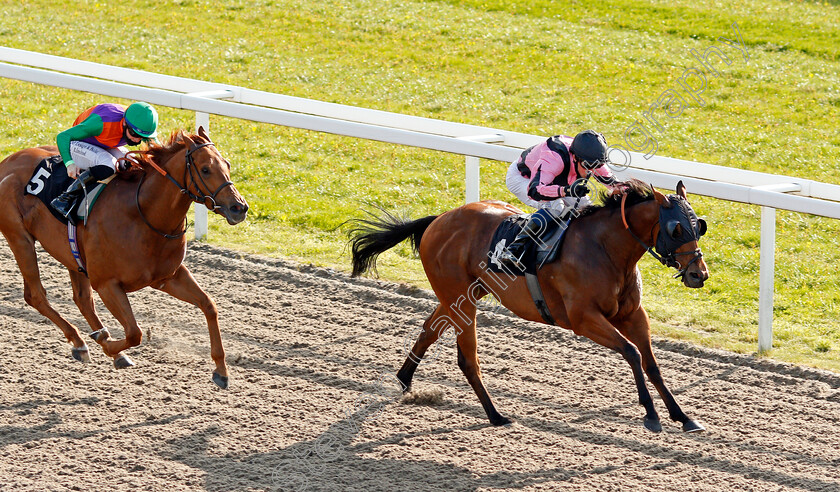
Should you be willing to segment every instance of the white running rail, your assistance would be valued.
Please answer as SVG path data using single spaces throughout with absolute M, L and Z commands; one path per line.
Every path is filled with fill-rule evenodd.
M 4 47 L 0 47 L 0 76 L 25 81 L 188 110 L 196 111 L 196 125 L 209 129 L 209 118 L 211 114 L 465 155 L 466 202 L 479 200 L 480 158 L 509 162 L 518 157 L 522 150 L 543 141 L 547 137 L 342 105 L 254 90 L 241 87 L 159 74 Z M 659 156 L 645 159 L 642 154 L 630 152 L 630 167 L 615 173 L 621 178 L 634 177 L 666 189 L 674 189 L 678 180 L 683 180 L 691 193 L 726 200 L 762 206 L 759 311 L 759 351 L 772 348 L 772 320 L 775 240 L 775 209 L 781 209 L 840 219 L 840 186 L 794 177 L 748 171 Z M 207 210 L 199 204 L 196 208 L 196 238 L 201 239 L 207 235 Z

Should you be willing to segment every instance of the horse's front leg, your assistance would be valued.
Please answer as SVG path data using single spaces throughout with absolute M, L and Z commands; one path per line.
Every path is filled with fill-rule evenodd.
M 142 333 L 133 314 L 127 295 L 117 280 L 113 279 L 98 287 L 97 291 L 105 306 L 122 325 L 125 332 L 125 339 L 112 339 L 106 327 L 91 333 L 91 337 L 102 347 L 105 354 L 114 359 L 114 366 L 118 369 L 134 366 L 134 362 L 126 355 L 119 352 L 138 345 L 142 342 Z
M 595 307 L 591 306 L 587 309 L 578 311 L 578 315 L 573 318 L 570 311 L 570 319 L 573 331 L 579 335 L 584 336 L 597 343 L 621 354 L 631 367 L 639 397 L 639 402 L 646 410 L 644 425 L 647 429 L 653 432 L 661 432 L 661 425 L 659 417 L 655 409 L 651 395 L 646 386 L 642 366 L 642 358 L 638 349 L 613 326 Z
M 650 335 L 650 321 L 644 308 L 640 308 L 621 321 L 618 325 L 621 330 L 638 349 L 640 353 L 643 367 L 649 379 L 659 393 L 669 412 L 669 416 L 673 421 L 681 423 L 684 432 L 698 432 L 706 430 L 701 424 L 689 418 L 683 411 L 672 394 L 667 388 L 661 375 L 659 367 L 652 350 Z
M 171 295 L 176 298 L 199 307 L 206 317 L 210 338 L 211 356 L 216 365 L 212 379 L 219 387 L 226 389 L 228 385 L 228 374 L 218 321 L 218 311 L 214 302 L 198 285 L 186 266 L 181 265 L 172 277 L 168 279 L 162 284 L 154 287 Z

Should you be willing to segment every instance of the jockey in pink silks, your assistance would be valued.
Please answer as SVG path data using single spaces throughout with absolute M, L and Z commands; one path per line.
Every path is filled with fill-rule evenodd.
M 612 191 L 620 190 L 621 182 L 617 181 L 608 168 L 608 149 L 604 135 L 592 130 L 586 130 L 573 137 L 561 135 L 550 137 L 544 142 L 527 149 L 509 167 L 506 179 L 507 188 L 524 203 L 538 209 L 548 209 L 555 217 L 562 217 L 571 211 L 590 205 L 588 179 L 593 177 Z M 500 259 L 518 266 L 526 243 L 534 234 L 539 226 L 539 220 L 533 220 L 527 222 L 520 233 L 502 253 Z

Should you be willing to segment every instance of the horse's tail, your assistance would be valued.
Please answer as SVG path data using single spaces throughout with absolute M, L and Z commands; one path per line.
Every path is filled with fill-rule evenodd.
M 429 216 L 412 221 L 400 218 L 384 210 L 381 216 L 370 219 L 357 219 L 350 221 L 356 225 L 349 232 L 353 267 L 352 276 L 356 277 L 368 271 L 376 272 L 376 261 L 379 254 L 410 238 L 415 254 L 419 251 L 420 242 L 423 234 L 429 225 L 435 220 L 438 216 Z

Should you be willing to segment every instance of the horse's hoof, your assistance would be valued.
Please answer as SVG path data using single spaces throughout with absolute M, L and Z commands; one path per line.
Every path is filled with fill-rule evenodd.
M 213 382 L 217 385 L 222 389 L 228 389 L 228 381 L 230 379 L 226 376 L 222 376 L 214 371 L 212 378 Z
M 491 420 L 491 424 L 495 426 L 508 426 L 512 425 L 513 421 L 511 419 L 501 416 L 497 417 L 499 418 L 493 419 Z
M 645 428 L 654 433 L 658 433 L 662 431 L 661 421 L 658 419 L 652 419 L 645 416 L 644 423 Z
M 117 369 L 123 369 L 131 367 L 135 365 L 135 364 L 127 355 L 121 354 L 116 358 L 114 360 L 114 367 Z
M 410 380 L 406 381 L 402 379 L 398 374 L 397 376 L 397 380 L 399 383 L 403 394 L 407 394 L 407 393 L 411 392 L 411 385 L 412 381 Z
M 86 344 L 82 347 L 78 348 L 74 347 L 71 352 L 73 358 L 83 363 L 86 363 L 90 362 L 89 350 Z
M 90 337 L 95 341 L 99 343 L 110 338 L 110 333 L 106 327 L 101 329 L 90 333 Z
M 693 420 L 688 420 L 682 424 L 682 431 L 689 433 L 702 432 L 706 429 L 699 423 Z

